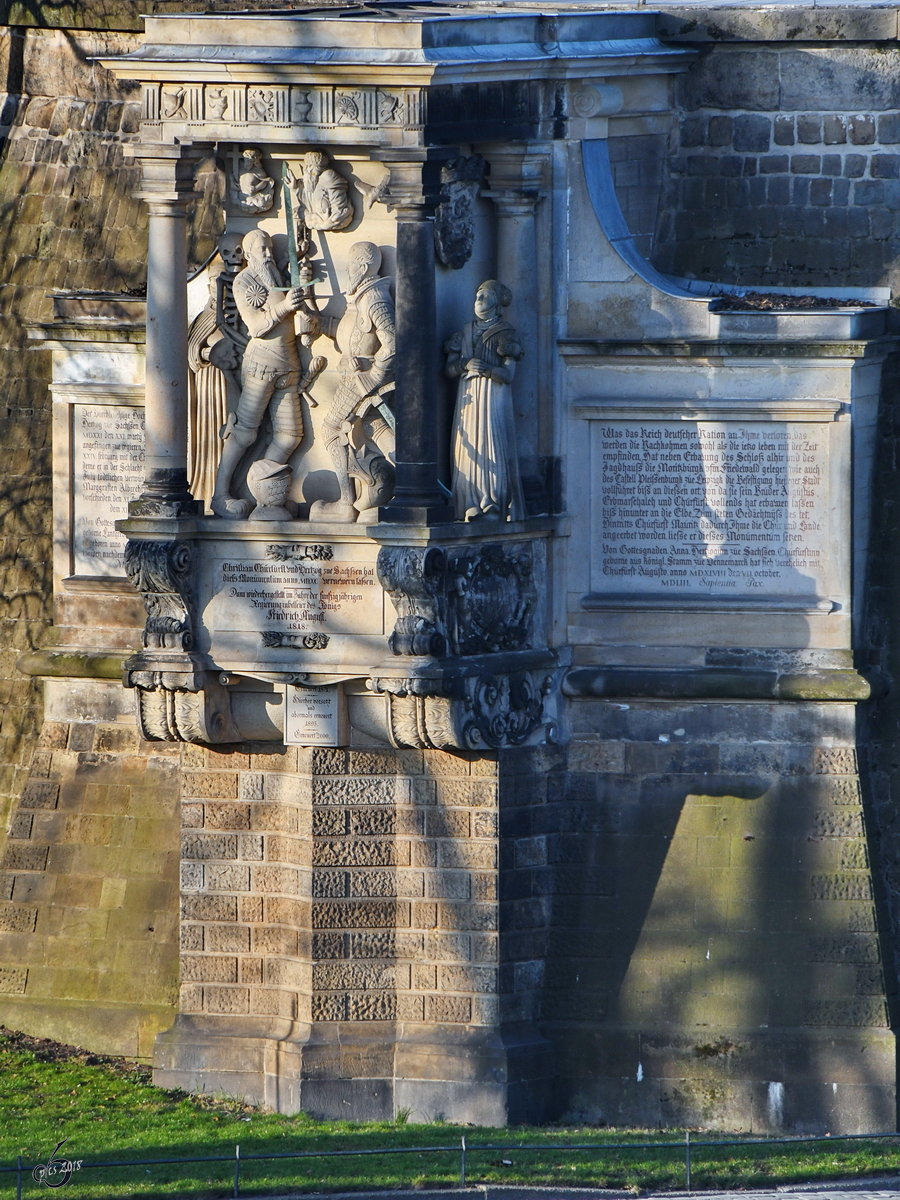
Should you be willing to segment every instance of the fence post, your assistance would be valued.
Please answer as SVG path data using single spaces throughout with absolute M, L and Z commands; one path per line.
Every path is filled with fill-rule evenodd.
M 466 1138 L 464 1134 L 461 1138 L 461 1156 L 460 1179 L 460 1187 L 465 1189 L 466 1185 Z
M 21 1200 L 22 1192 L 22 1159 L 21 1155 L 17 1155 L 17 1177 L 16 1200 Z
M 239 1194 L 240 1151 L 240 1145 L 236 1143 L 235 1150 L 235 1159 L 234 1186 L 233 1195 L 236 1200 Z
M 691 1192 L 691 1165 L 690 1142 L 690 1131 L 687 1129 L 685 1137 L 685 1156 L 686 1178 L 686 1191 Z

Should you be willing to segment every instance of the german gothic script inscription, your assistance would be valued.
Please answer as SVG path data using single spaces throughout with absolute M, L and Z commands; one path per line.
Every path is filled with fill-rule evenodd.
M 72 498 L 73 572 L 76 576 L 99 577 L 126 577 L 123 562 L 125 537 L 116 531 L 114 522 L 128 516 L 128 501 L 138 496 L 142 488 L 144 472 L 144 414 L 142 409 L 123 405 L 96 405 L 78 404 L 72 406 L 73 493 Z
M 593 587 L 603 593 L 647 593 L 670 596 L 824 596 L 827 590 L 828 516 L 828 426 L 817 423 L 758 422 L 616 421 L 598 422 L 594 462 L 602 471 L 601 501 L 596 516 Z
M 290 634 L 308 638 L 317 634 L 381 632 L 382 624 L 382 595 L 373 566 L 363 562 L 341 561 L 308 553 L 322 548 L 304 546 L 290 555 L 282 546 L 271 546 L 261 558 L 256 551 L 217 560 L 215 564 L 215 589 L 217 596 L 215 628 L 222 630 L 256 630 L 263 634 L 281 635 L 272 645 L 293 645 Z

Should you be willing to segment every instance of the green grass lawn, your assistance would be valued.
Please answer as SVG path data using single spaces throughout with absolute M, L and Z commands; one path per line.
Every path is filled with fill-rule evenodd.
M 635 1191 L 684 1188 L 684 1149 L 615 1150 L 617 1142 L 677 1142 L 685 1132 L 556 1127 L 495 1130 L 445 1124 L 319 1122 L 307 1116 L 287 1117 L 253 1109 L 223 1098 L 189 1096 L 152 1087 L 147 1069 L 0 1030 L 0 1166 L 13 1165 L 21 1154 L 25 1171 L 23 1197 L 51 1194 L 31 1178 L 32 1167 L 46 1161 L 60 1140 L 69 1139 L 60 1154 L 83 1162 L 162 1157 L 228 1156 L 228 1162 L 81 1169 L 57 1194 L 62 1197 L 182 1197 L 200 1200 L 232 1196 L 235 1144 L 240 1143 L 242 1195 L 308 1190 L 353 1190 L 412 1186 L 424 1188 L 459 1184 L 460 1136 L 467 1136 L 467 1182 L 517 1183 L 627 1188 Z M 895 1141 L 846 1142 L 780 1147 L 695 1147 L 692 1154 L 693 1188 L 764 1186 L 798 1180 L 823 1180 L 891 1173 L 900 1167 L 900 1138 Z M 412 1148 L 404 1154 L 262 1162 L 248 1156 L 322 1150 L 379 1149 Z M 0 1174 L 0 1196 L 15 1196 L 15 1173 Z M 556 1151 L 540 1147 L 556 1144 L 589 1144 L 590 1150 Z M 424 1154 L 416 1147 L 447 1146 L 447 1153 Z M 697 1132 L 695 1140 L 721 1137 Z M 526 1142 L 537 1149 L 517 1149 Z

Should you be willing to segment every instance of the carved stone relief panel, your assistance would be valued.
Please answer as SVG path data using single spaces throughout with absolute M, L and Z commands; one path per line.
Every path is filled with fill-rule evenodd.
M 142 120 L 148 123 L 201 125 L 205 123 L 233 126 L 235 140 L 245 135 L 245 127 L 249 124 L 264 132 L 265 128 L 306 127 L 308 133 L 318 130 L 377 129 L 420 129 L 425 119 L 425 93 L 419 88 L 328 87 L 303 85 L 240 85 L 219 82 L 203 85 L 188 83 L 146 84 L 143 90 Z
M 441 202 L 437 210 L 435 220 L 435 247 L 441 262 L 455 269 L 461 268 L 471 258 L 474 247 L 474 207 L 480 184 L 484 176 L 486 163 L 478 156 L 459 157 L 443 168 L 441 174 Z
M 226 234 L 209 274 L 219 273 L 216 296 L 192 325 L 193 415 L 190 440 L 192 492 L 223 519 L 284 521 L 304 517 L 324 522 L 367 522 L 394 493 L 394 419 L 391 407 L 394 375 L 394 300 L 381 249 L 375 242 L 339 238 L 361 212 L 366 223 L 386 224 L 374 210 L 390 174 L 382 168 L 355 183 L 323 151 L 313 149 L 281 163 L 281 183 L 272 178 L 277 169 L 258 147 L 232 148 L 230 227 L 248 231 Z M 318 482 L 301 514 L 294 472 L 302 478 L 315 471 Z M 317 296 L 320 284 L 330 285 L 331 295 Z M 331 373 L 323 388 L 320 376 L 329 363 Z M 218 407 L 203 401 L 219 395 Z

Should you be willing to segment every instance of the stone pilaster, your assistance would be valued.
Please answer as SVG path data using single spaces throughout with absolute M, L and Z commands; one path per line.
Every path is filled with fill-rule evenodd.
M 378 513 L 382 520 L 397 523 L 430 524 L 452 518 L 438 484 L 439 439 L 445 432 L 445 398 L 436 333 L 434 214 L 440 199 L 440 167 L 448 152 L 434 158 L 426 150 L 400 158 L 383 158 L 390 170 L 389 201 L 397 220 L 396 322 L 396 380 L 395 384 L 396 442 L 396 482 L 394 499 Z
M 148 203 L 149 225 L 147 272 L 146 383 L 145 419 L 146 473 L 144 490 L 130 511 L 133 516 L 179 516 L 201 511 L 189 493 L 186 473 L 188 380 L 187 340 L 188 336 L 187 291 L 186 208 L 194 197 L 194 170 L 203 151 L 195 146 L 140 144 L 133 148 L 133 156 L 141 162 L 142 180 L 137 196 Z
M 544 194 L 543 185 L 544 160 L 541 156 L 524 152 L 522 148 L 508 147 L 485 152 L 490 164 L 490 188 L 482 193 L 493 202 L 497 215 L 497 277 L 512 292 L 512 304 L 504 315 L 516 328 L 525 354 L 517 365 L 513 395 L 521 472 L 527 502 L 537 502 L 543 489 L 539 464 L 540 428 L 539 384 L 540 362 L 539 301 L 540 292 L 535 211 Z

